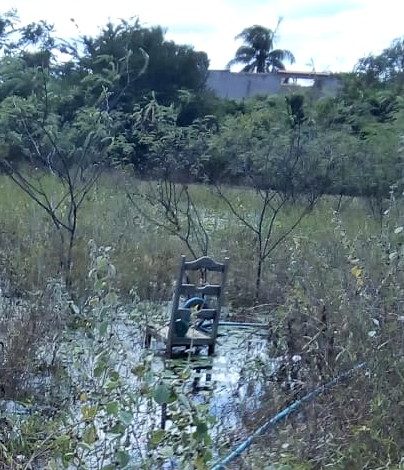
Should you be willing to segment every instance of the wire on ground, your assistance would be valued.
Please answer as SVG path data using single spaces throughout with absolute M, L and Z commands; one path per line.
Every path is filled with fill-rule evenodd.
M 260 427 L 251 435 L 243 441 L 230 453 L 224 458 L 212 466 L 211 470 L 224 470 L 226 465 L 237 459 L 247 449 L 251 446 L 255 438 L 256 438 L 273 427 L 292 413 L 298 410 L 305 404 L 323 393 L 327 390 L 348 379 L 356 372 L 366 366 L 366 363 L 359 363 L 351 369 L 341 374 L 333 379 L 329 382 L 316 388 L 281 411 Z

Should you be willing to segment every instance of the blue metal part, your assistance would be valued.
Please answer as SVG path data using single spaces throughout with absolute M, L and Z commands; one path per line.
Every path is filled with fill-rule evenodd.
M 175 332 L 177 337 L 185 337 L 190 325 L 190 320 L 191 312 L 184 312 L 182 318 L 176 319 L 174 324 Z M 204 299 L 200 297 L 192 297 L 186 301 L 183 307 L 189 309 L 196 307 L 201 308 L 206 308 L 207 305 Z
M 366 363 L 360 363 L 348 371 L 341 374 L 329 382 L 315 389 L 300 399 L 294 402 L 273 417 L 263 425 L 257 429 L 254 433 L 237 446 L 232 452 L 213 466 L 210 470 L 224 470 L 226 465 L 227 465 L 239 457 L 244 451 L 250 447 L 254 439 L 276 425 L 279 422 L 286 418 L 286 417 L 300 408 L 305 404 L 326 391 L 345 380 L 349 379 L 354 373 L 366 366 Z

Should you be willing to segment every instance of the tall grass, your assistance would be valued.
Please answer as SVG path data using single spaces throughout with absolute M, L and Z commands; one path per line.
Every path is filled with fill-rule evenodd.
M 276 408 L 356 362 L 366 360 L 369 365 L 368 376 L 355 380 L 348 388 L 342 388 L 331 397 L 326 396 L 307 411 L 307 419 L 286 426 L 287 441 L 276 440 L 277 448 L 268 456 L 267 449 L 255 450 L 249 463 L 254 468 L 262 468 L 263 461 L 259 454 L 292 468 L 388 468 L 389 458 L 396 464 L 403 449 L 403 340 L 404 336 L 402 308 L 404 304 L 402 250 L 404 239 L 402 201 L 394 201 L 386 211 L 381 224 L 363 199 L 349 199 L 341 205 L 336 198 L 323 198 L 314 209 L 273 253 L 264 267 L 261 309 L 250 308 L 254 300 L 255 243 L 250 234 L 228 210 L 223 202 L 210 187 L 195 185 L 190 190 L 211 239 L 211 255 L 217 258 L 230 257 L 231 263 L 227 297 L 231 310 L 243 314 L 263 315 L 272 326 L 271 339 L 275 357 L 302 357 L 297 370 L 290 361 L 286 361 L 277 380 L 268 382 L 266 404 L 254 421 L 273 414 Z M 118 273 L 117 285 L 121 298 L 135 290 L 139 298 L 159 300 L 170 298 L 180 254 L 187 254 L 187 246 L 139 214 L 126 196 L 125 187 L 136 185 L 141 189 L 146 185 L 115 172 L 104 175 L 89 195 L 80 213 L 73 267 L 74 283 L 78 297 L 91 287 L 88 275 L 88 242 L 93 239 L 98 246 L 111 246 L 110 254 Z M 0 287 L 13 298 L 25 291 L 43 290 L 49 280 L 59 276 L 58 240 L 46 215 L 3 176 L 0 176 L 0 263 Z M 243 206 L 245 215 L 253 218 L 258 202 L 257 194 L 247 189 L 227 188 L 227 196 Z M 277 220 L 280 229 L 299 213 L 299 202 L 286 208 Z M 61 191 L 54 179 L 47 177 L 47 191 Z M 17 350 L 30 342 L 14 342 Z
M 99 245 L 112 247 L 114 251 L 114 260 L 120 273 L 119 286 L 124 295 L 135 289 L 141 298 L 160 299 L 169 297 L 180 254 L 188 254 L 186 246 L 175 237 L 144 219 L 126 197 L 125 187 L 145 185 L 118 173 L 110 173 L 104 175 L 90 193 L 79 214 L 77 237 L 74 256 L 73 271 L 74 287 L 82 289 L 86 286 L 87 244 L 91 238 Z M 32 290 L 44 285 L 48 279 L 57 277 L 59 273 L 59 241 L 46 214 L 3 174 L 0 178 L 0 254 L 5 277 L 11 278 L 17 289 Z M 249 233 L 229 212 L 224 203 L 210 188 L 200 185 L 191 188 L 191 194 L 201 214 L 210 237 L 211 254 L 219 259 L 228 256 L 232 259 L 228 290 L 228 300 L 235 305 L 249 305 L 253 299 L 254 279 L 254 241 Z M 300 224 L 285 242 L 278 247 L 264 267 L 263 280 L 263 301 L 277 302 L 280 297 L 285 278 L 286 267 L 290 261 L 290 249 L 296 238 L 323 243 L 331 248 L 334 244 L 334 229 L 330 221 L 337 202 L 334 198 L 324 198 Z M 379 224 L 371 215 L 363 201 L 355 199 L 347 205 L 341 215 L 348 236 L 359 241 L 367 239 L 379 232 Z M 242 204 L 245 213 L 252 217 L 258 202 L 257 196 L 253 191 L 243 188 L 228 188 L 227 193 L 230 198 Z M 300 210 L 298 203 L 286 208 L 276 222 L 279 227 L 286 226 Z M 49 176 L 44 181 L 49 194 L 57 193 L 61 190 L 56 180 Z M 373 257 L 370 251 L 365 257 Z

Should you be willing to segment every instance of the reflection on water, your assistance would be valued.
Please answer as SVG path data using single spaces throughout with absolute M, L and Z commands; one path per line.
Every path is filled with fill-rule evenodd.
M 112 456 L 117 434 L 112 433 L 111 422 L 119 422 L 122 412 L 125 419 L 129 421 L 125 438 L 134 462 L 145 458 L 150 431 L 160 426 L 161 409 L 149 395 L 140 393 L 141 384 L 146 378 L 133 372 L 137 364 L 143 367 L 145 353 L 141 326 L 130 318 L 126 309 L 122 308 L 114 313 L 114 317 L 99 323 L 94 322 L 98 327 L 93 330 L 82 328 L 66 330 L 57 358 L 64 367 L 65 387 L 60 386 L 58 398 L 60 403 L 65 402 L 68 408 L 66 421 L 70 426 L 77 422 L 81 433 L 84 431 L 83 410 L 91 410 L 98 395 L 87 395 L 87 391 L 98 390 L 97 385 L 103 379 L 95 374 L 99 363 L 108 359 L 112 369 L 119 379 L 119 389 L 112 388 L 101 398 L 112 407 L 116 406 L 120 414 L 112 417 L 102 412 L 93 420 L 98 441 Z M 179 383 L 196 404 L 204 404 L 215 419 L 210 431 L 213 443 L 219 447 L 227 444 L 226 438 L 242 437 L 245 433 L 243 426 L 243 415 L 259 409 L 267 380 L 274 371 L 276 363 L 269 355 L 266 329 L 228 325 L 219 327 L 219 335 L 215 355 L 209 357 L 204 348 L 189 356 L 185 354 L 169 361 L 159 354 L 150 355 L 152 373 L 149 386 L 154 388 L 157 376 L 163 378 L 168 384 Z M 39 408 L 18 407 L 16 403 L 3 401 L 0 405 L 0 415 L 4 413 L 25 416 Z M 100 456 L 96 447 L 85 457 L 89 468 L 96 468 Z M 163 345 L 154 344 L 154 350 L 162 349 Z M 107 324 L 103 335 L 97 331 Z M 100 393 L 105 391 L 100 387 Z
M 210 412 L 216 419 L 214 434 L 219 433 L 237 431 L 242 434 L 242 417 L 244 413 L 259 409 L 266 379 L 274 373 L 277 362 L 269 357 L 267 331 L 261 328 L 250 327 L 249 328 L 228 325 L 220 327 L 217 347 L 215 356 L 207 356 L 207 351 L 203 349 L 198 351 L 188 359 L 186 355 L 172 360 L 165 360 L 156 356 L 155 361 L 158 368 L 164 365 L 171 373 L 178 374 L 189 364 L 191 368 L 191 375 L 187 380 L 187 387 L 193 394 L 195 403 L 208 404 Z M 155 343 L 153 348 L 164 350 L 164 344 Z M 171 375 L 167 375 L 168 380 Z

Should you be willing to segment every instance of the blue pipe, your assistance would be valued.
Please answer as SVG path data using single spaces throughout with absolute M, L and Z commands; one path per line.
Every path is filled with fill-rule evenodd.
M 365 367 L 366 363 L 358 364 L 348 371 L 341 374 L 329 382 L 313 390 L 300 399 L 297 400 L 274 416 L 240 444 L 229 454 L 225 458 L 214 464 L 211 470 L 224 470 L 226 465 L 238 458 L 244 451 L 250 447 L 254 439 L 276 425 L 279 422 L 292 413 L 296 411 L 304 404 L 310 401 L 327 390 L 333 387 L 339 383 L 349 378 L 355 372 Z
M 200 297 L 193 297 L 189 299 L 188 299 L 184 305 L 183 307 L 186 308 L 191 308 L 196 307 L 205 308 L 208 306 L 207 305 L 204 299 Z

